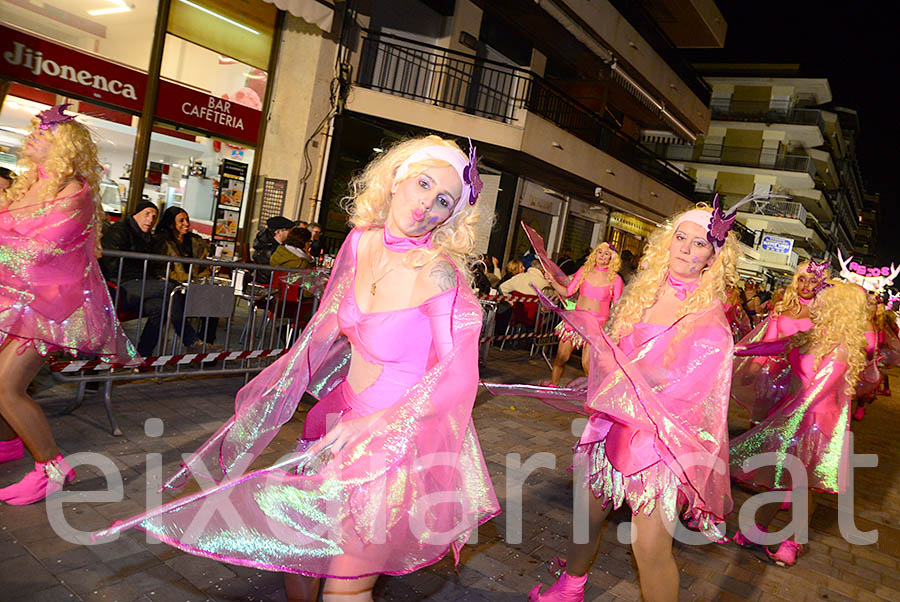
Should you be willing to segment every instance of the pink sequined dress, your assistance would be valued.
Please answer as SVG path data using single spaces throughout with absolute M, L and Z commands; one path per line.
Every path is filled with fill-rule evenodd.
M 866 331 L 865 335 L 867 344 L 866 348 L 867 362 L 865 367 L 860 374 L 856 389 L 856 397 L 863 403 L 870 403 L 875 400 L 882 386 L 884 378 L 881 367 L 884 357 L 879 352 L 884 343 L 884 332 Z
M 732 440 L 730 451 L 731 471 L 734 478 L 751 485 L 780 490 L 791 490 L 796 486 L 791 477 L 789 457 L 794 455 L 806 470 L 809 487 L 819 491 L 837 493 L 845 490 L 849 456 L 847 452 L 850 420 L 850 397 L 846 392 L 845 372 L 848 366 L 831 355 L 823 357 L 819 365 L 815 367 L 815 357 L 810 354 L 801 354 L 796 348 L 787 353 L 788 359 L 803 384 L 798 391 L 790 396 L 759 424 Z M 743 470 L 743 462 L 761 453 L 775 453 L 773 461 L 755 470 Z
M 93 197 L 86 181 L 77 193 L 34 204 L 0 209 L 0 342 L 10 339 L 21 349 L 31 346 L 42 355 L 57 351 L 98 355 L 111 362 L 136 363 L 137 352 L 125 335 L 115 315 L 109 292 L 94 255 Z
M 727 452 L 728 448 L 727 416 L 732 360 L 732 335 L 721 303 L 683 318 L 671 326 L 636 323 L 633 332 L 615 344 L 594 322 L 575 312 L 561 312 L 561 317 L 578 330 L 592 348 L 585 407 L 590 413 L 589 422 L 576 448 L 574 464 L 584 467 L 593 494 L 612 502 L 615 508 L 626 502 L 634 513 L 651 514 L 658 506 L 672 520 L 677 518 L 679 505 L 686 504 L 686 513 L 710 539 L 718 541 L 724 537 L 717 524 L 732 510 Z
M 731 395 L 735 400 L 747 409 L 751 422 L 758 423 L 767 417 L 771 411 L 796 389 L 796 384 L 802 376 L 794 369 L 784 354 L 773 356 L 743 356 L 735 359 Z M 814 326 L 809 318 L 793 318 L 783 315 L 778 315 L 769 318 L 754 329 L 737 344 L 738 349 L 762 342 L 770 342 L 789 337 L 809 330 Z
M 167 484 L 184 480 L 190 473 L 206 475 L 217 483 L 204 497 L 177 501 L 114 525 L 97 537 L 135 527 L 189 553 L 256 568 L 321 577 L 351 578 L 375 574 L 404 574 L 438 561 L 451 549 L 456 557 L 474 529 L 500 512 L 471 418 L 478 381 L 478 343 L 482 317 L 479 303 L 459 274 L 456 286 L 413 308 L 367 313 L 360 311 L 354 292 L 357 245 L 363 230 L 352 230 L 338 256 L 319 309 L 293 348 L 238 392 L 235 415 L 200 448 Z M 289 419 L 306 390 L 320 400 L 308 414 L 298 452 L 338 422 L 380 412 L 380 419 L 370 430 L 356 434 L 341 452 L 316 468 L 270 468 L 243 473 Z M 352 346 L 365 360 L 383 367 L 374 384 L 355 392 L 346 379 Z

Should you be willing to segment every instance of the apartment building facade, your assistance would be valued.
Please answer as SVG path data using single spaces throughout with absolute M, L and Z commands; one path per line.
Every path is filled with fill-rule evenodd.
M 576 257 L 603 239 L 639 254 L 649 233 L 669 215 L 692 204 L 696 183 L 689 174 L 639 144 L 644 132 L 690 141 L 707 130 L 710 89 L 681 57 L 670 35 L 686 43 L 722 46 L 726 26 L 713 1 L 694 1 L 661 29 L 656 16 L 629 2 L 554 0 L 534 2 L 471 0 L 349 1 L 329 34 L 311 37 L 306 26 L 289 16 L 284 33 L 286 43 L 301 49 L 295 52 L 282 48 L 270 131 L 279 128 L 285 151 L 261 170 L 308 174 L 296 191 L 295 215 L 321 222 L 334 245 L 344 236 L 346 217 L 341 205 L 349 178 L 393 141 L 430 132 L 464 141 L 469 137 L 479 150 L 485 187 L 480 201 L 486 215 L 496 215 L 493 225 L 486 218 L 479 233 L 479 250 L 504 259 L 521 254 L 528 247 L 518 222 L 525 221 L 543 234 L 552 253 L 570 249 Z M 291 153 L 289 124 L 275 118 L 308 103 L 325 118 L 322 132 L 293 137 Z M 685 30 L 703 31 L 705 36 L 687 36 Z M 304 154 L 296 151 L 299 139 L 305 139 Z M 275 146 L 270 134 L 266 148 Z
M 718 75 L 705 77 L 712 89 L 710 126 L 707 134 L 692 144 L 654 144 L 650 146 L 695 178 L 698 196 L 710 198 L 717 193 L 728 207 L 750 192 L 771 192 L 788 198 L 748 204 L 737 213 L 747 258 L 738 266 L 743 274 L 765 280 L 784 280 L 801 260 L 812 257 L 820 261 L 835 256 L 838 248 L 852 254 L 863 208 L 863 185 L 855 151 L 858 123 L 856 112 L 835 106 L 827 79 L 772 76 Z M 740 71 L 750 66 L 715 66 L 716 72 Z

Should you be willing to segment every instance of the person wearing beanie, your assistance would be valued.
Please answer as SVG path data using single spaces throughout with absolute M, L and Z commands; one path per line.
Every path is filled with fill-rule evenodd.
M 148 266 L 146 282 L 144 279 L 144 260 L 104 256 L 99 260 L 106 280 L 119 286 L 118 309 L 142 314 L 147 320 L 137 344 L 138 353 L 145 357 L 152 356 L 159 339 L 162 319 L 165 314 L 165 304 L 172 291 L 179 283 L 171 280 L 166 281 L 152 277 L 152 264 Z M 104 250 L 117 250 L 151 254 L 153 239 L 151 231 L 159 213 L 157 206 L 149 201 L 141 201 L 134 212 L 121 220 L 105 227 L 101 243 Z M 203 346 L 194 328 L 185 322 L 182 332 L 184 301 L 183 295 L 174 295 L 172 323 L 187 350 L 194 351 Z
M 258 232 L 253 243 L 252 261 L 257 264 L 270 265 L 271 257 L 281 244 L 286 240 L 291 229 L 295 226 L 295 222 L 282 216 L 273 216 L 266 221 L 266 227 Z M 267 283 L 269 274 L 265 271 L 259 271 L 257 275 L 257 282 Z

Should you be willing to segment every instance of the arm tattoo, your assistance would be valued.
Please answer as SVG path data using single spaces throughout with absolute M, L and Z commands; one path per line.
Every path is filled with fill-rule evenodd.
M 442 292 L 454 287 L 456 284 L 456 271 L 449 261 L 444 260 L 437 263 L 430 271 L 429 277 L 433 283 L 435 283 Z

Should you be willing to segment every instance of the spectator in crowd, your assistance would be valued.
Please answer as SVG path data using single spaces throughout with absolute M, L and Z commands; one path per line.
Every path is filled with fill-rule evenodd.
M 137 344 L 138 353 L 145 357 L 152 356 L 159 337 L 162 318 L 165 314 L 165 304 L 177 283 L 171 280 L 167 282 L 153 277 L 152 273 L 145 274 L 143 260 L 123 259 L 121 263 L 121 277 L 119 273 L 120 258 L 105 256 L 100 259 L 102 271 L 108 281 L 119 284 L 118 297 L 118 309 L 142 314 L 147 320 Z M 147 253 L 153 253 L 151 229 L 158 215 L 157 206 L 148 200 L 138 204 L 135 212 L 119 221 L 106 227 L 101 242 L 103 249 Z M 182 330 L 184 304 L 182 296 L 175 296 L 173 303 L 173 325 L 188 350 L 197 351 L 202 350 L 202 344 L 195 330 L 187 323 Z
M 486 272 L 486 266 L 483 260 L 473 264 L 472 277 L 473 275 L 473 287 L 478 294 L 489 295 L 493 287 Z
M 311 242 L 311 232 L 307 229 L 298 226 L 290 230 L 288 235 L 284 242 L 280 244 L 270 258 L 270 266 L 303 269 L 311 267 L 314 263 L 313 257 L 309 253 Z
M 309 223 L 303 220 L 299 220 L 295 223 L 295 227 L 306 229 L 309 229 Z
M 513 259 L 508 262 L 506 266 L 506 270 L 499 283 L 501 285 L 515 276 L 520 273 L 524 273 L 525 269 L 523 263 L 519 260 Z
M 566 275 L 572 275 L 578 270 L 577 266 L 572 256 L 572 249 L 566 248 L 561 253 L 559 257 L 558 266 Z
M 757 282 L 753 280 L 747 280 L 744 284 L 744 290 L 746 301 L 746 306 L 747 313 L 750 318 L 752 324 L 755 326 L 759 321 L 763 303 L 760 297 Z
M 533 262 L 536 257 L 533 250 L 530 249 L 522 255 L 520 259 L 525 269 L 526 270 L 530 268 Z
M 276 216 L 268 219 L 266 223 L 266 228 L 259 231 L 253 243 L 253 250 L 252 259 L 254 263 L 269 265 L 270 258 L 280 244 L 285 241 L 291 229 L 296 226 L 294 222 L 282 216 Z
M 619 272 L 619 274 L 622 278 L 625 285 L 629 283 L 633 277 L 636 269 L 633 267 L 634 255 L 631 251 L 626 249 L 622 251 L 621 258 L 621 266 Z
M 313 222 L 309 224 L 308 229 L 311 235 L 311 244 L 310 255 L 314 258 L 318 258 L 322 252 L 323 248 L 323 241 L 321 240 L 322 228 L 318 223 Z
M 189 215 L 183 208 L 174 206 L 166 209 L 159 221 L 155 231 L 152 247 L 155 254 L 177 257 L 202 259 L 208 257 L 210 249 L 209 243 L 200 236 L 192 232 Z M 196 265 L 191 268 L 182 262 L 172 262 L 169 266 L 168 277 L 171 282 L 188 282 L 190 272 L 192 279 L 198 280 L 210 277 L 211 267 Z M 222 347 L 214 345 L 218 323 L 218 317 L 205 318 L 201 331 L 205 332 L 203 338 L 207 343 L 207 351 L 221 351 Z M 165 278 L 166 265 L 161 263 L 157 265 L 156 273 L 161 278 Z M 175 299 L 183 302 L 183 296 L 176 294 Z
M 14 179 L 14 175 L 12 171 L 7 168 L 0 167 L 0 195 L 12 185 Z
M 505 294 L 516 293 L 524 295 L 536 295 L 535 289 L 542 290 L 550 285 L 545 277 L 539 262 L 534 262 L 528 269 L 516 274 L 506 281 L 500 284 L 500 290 L 501 294 Z

